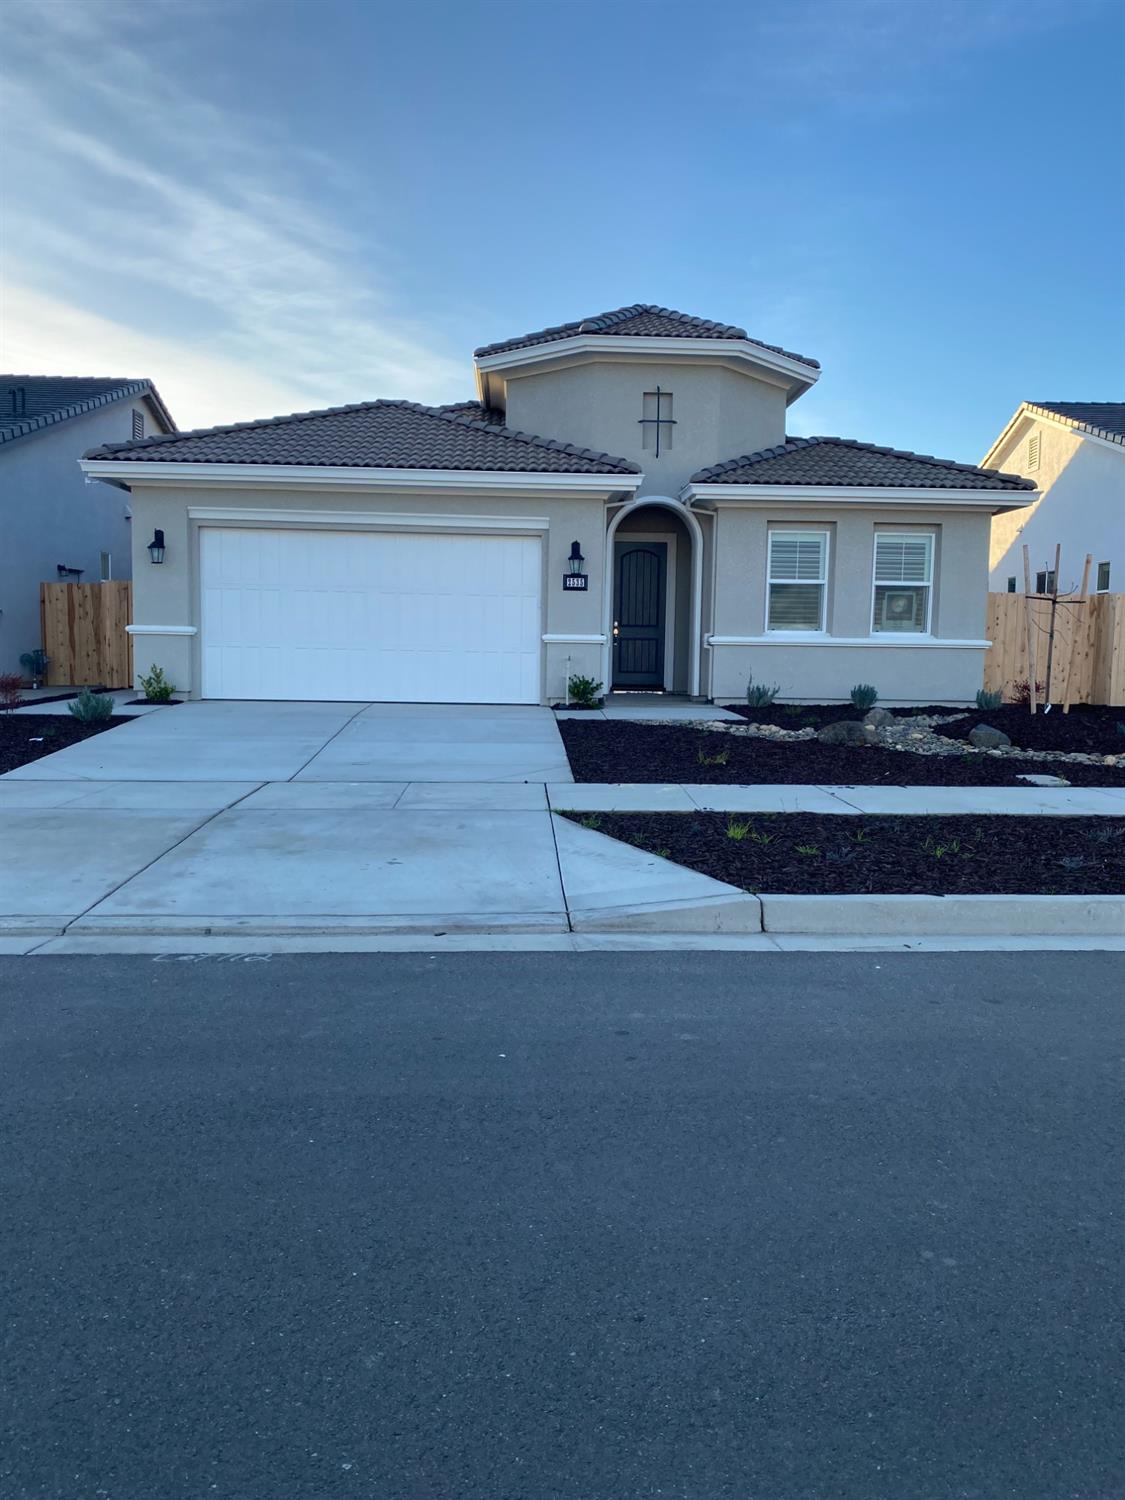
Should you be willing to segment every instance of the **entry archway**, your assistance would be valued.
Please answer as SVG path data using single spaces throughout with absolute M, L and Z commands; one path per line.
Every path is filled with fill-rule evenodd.
M 690 539 L 690 587 L 688 649 L 688 683 L 690 696 L 699 697 L 702 620 L 703 532 L 697 516 L 683 504 L 669 496 L 642 495 L 622 505 L 611 518 L 606 529 L 605 577 L 603 630 L 605 641 L 603 648 L 602 679 L 609 686 L 612 682 L 612 662 L 614 607 L 616 572 L 614 564 L 614 546 L 616 533 L 622 520 L 634 512 L 647 507 L 663 508 L 672 512 L 685 527 Z

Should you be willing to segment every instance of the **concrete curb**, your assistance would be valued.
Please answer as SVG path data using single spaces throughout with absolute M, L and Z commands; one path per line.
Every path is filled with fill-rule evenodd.
M 778 935 L 924 936 L 928 935 L 1014 937 L 1032 936 L 1125 937 L 1125 895 L 949 895 L 773 895 L 761 894 L 763 931 Z
M 71 921 L 64 931 L 67 936 L 179 937 L 184 936 L 291 936 L 480 933 L 513 934 L 564 934 L 570 931 L 565 911 L 528 914 L 494 912 L 483 914 L 402 914 L 347 916 L 328 914 L 301 916 L 264 915 L 241 916 L 196 914 L 191 916 L 93 915 Z M 46 935 L 58 935 L 58 927 Z
M 626 933 L 630 932 L 724 934 L 759 934 L 763 931 L 761 904 L 757 897 L 742 892 L 705 898 L 609 908 L 570 910 L 571 926 L 574 932 Z

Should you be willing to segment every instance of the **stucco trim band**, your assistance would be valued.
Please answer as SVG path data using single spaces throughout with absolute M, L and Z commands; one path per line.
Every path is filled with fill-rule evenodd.
M 213 524 L 258 522 L 271 526 L 301 526 L 350 529 L 379 528 L 398 530 L 423 529 L 534 532 L 547 532 L 550 520 L 544 517 L 494 516 L 304 510 L 281 508 L 221 507 L 188 506 L 189 520 Z
M 871 647 L 882 648 L 987 650 L 992 643 L 988 640 L 964 639 L 946 639 L 927 637 L 883 639 L 877 636 L 857 637 L 836 637 L 810 633 L 805 635 L 707 636 L 707 644 L 713 647 L 719 646 L 826 647 Z
M 193 636 L 197 634 L 197 626 L 167 625 L 144 625 L 132 624 L 125 627 L 128 634 L 135 635 Z

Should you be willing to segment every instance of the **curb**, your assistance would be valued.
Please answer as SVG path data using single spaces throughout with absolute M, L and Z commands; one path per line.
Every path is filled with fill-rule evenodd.
M 1009 938 L 1040 936 L 1092 937 L 1125 937 L 1125 895 L 941 895 L 776 895 L 760 894 L 764 933 L 780 935 L 875 936 L 983 936 Z

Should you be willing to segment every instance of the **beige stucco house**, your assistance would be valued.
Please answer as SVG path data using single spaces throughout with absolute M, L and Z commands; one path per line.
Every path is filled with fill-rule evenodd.
M 1089 588 L 1095 592 L 1125 591 L 1125 402 L 1023 402 L 982 462 L 1026 477 L 1038 490 L 1031 506 L 996 515 L 991 528 L 990 587 L 997 591 L 1024 592 L 1023 545 L 1028 544 L 1031 589 L 1042 593 L 1051 592 L 1056 544 L 1061 548 L 1059 589 L 1065 591 L 1079 584 L 1087 552 L 1092 560 Z
M 130 490 L 134 515 L 135 644 L 138 673 L 160 663 L 183 691 L 209 698 L 549 703 L 565 699 L 569 676 L 582 673 L 616 689 L 668 691 L 724 701 L 742 698 L 749 677 L 779 684 L 784 699 L 843 699 L 857 680 L 874 682 L 885 702 L 969 701 L 981 684 L 990 528 L 994 515 L 1027 505 L 1035 485 L 1017 476 L 836 438 L 786 438 L 786 409 L 819 379 L 817 361 L 751 339 L 743 329 L 641 304 L 478 348 L 475 400 L 438 408 L 387 400 L 99 448 L 85 455 L 86 474 Z

